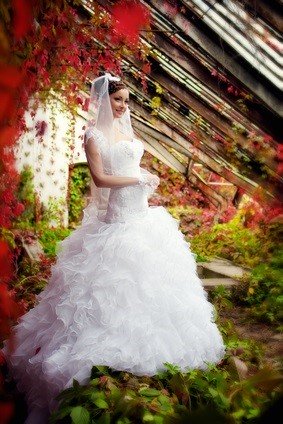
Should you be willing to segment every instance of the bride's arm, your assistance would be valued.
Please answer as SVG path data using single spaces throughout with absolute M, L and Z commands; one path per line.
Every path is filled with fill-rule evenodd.
M 102 161 L 101 156 L 99 150 L 94 141 L 94 137 L 89 137 L 85 149 L 87 160 L 92 178 L 97 187 L 105 187 L 110 188 L 121 187 L 125 187 L 139 184 L 139 178 L 118 176 L 109 175 L 104 173 Z

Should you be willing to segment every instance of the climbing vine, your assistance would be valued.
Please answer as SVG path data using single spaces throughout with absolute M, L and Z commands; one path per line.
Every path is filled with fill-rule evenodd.
M 70 172 L 68 199 L 69 221 L 69 225 L 73 226 L 79 223 L 79 222 L 82 217 L 82 211 L 86 204 L 86 200 L 85 195 L 89 192 L 90 188 L 90 174 L 87 165 L 78 165 L 73 168 Z

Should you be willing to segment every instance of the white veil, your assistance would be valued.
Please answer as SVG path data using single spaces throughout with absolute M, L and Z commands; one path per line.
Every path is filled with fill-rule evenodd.
M 88 138 L 92 136 L 97 140 L 101 147 L 101 156 L 103 163 L 104 172 L 111 175 L 114 173 L 113 152 L 112 148 L 116 141 L 117 131 L 123 134 L 128 138 L 132 138 L 134 135 L 130 116 L 130 112 L 128 106 L 122 117 L 118 119 L 114 119 L 109 94 L 109 82 L 113 81 L 117 82 L 121 81 L 119 77 L 115 77 L 108 73 L 105 74 L 93 80 L 91 85 L 90 98 L 88 110 L 88 118 L 87 127 L 85 133 L 85 145 L 87 142 Z M 107 210 L 110 188 L 98 188 L 91 178 L 91 193 L 90 204 L 84 211 L 84 223 L 87 213 L 91 212 L 91 215 L 102 216 Z M 92 160 L 86 153 L 90 169 L 92 165 Z

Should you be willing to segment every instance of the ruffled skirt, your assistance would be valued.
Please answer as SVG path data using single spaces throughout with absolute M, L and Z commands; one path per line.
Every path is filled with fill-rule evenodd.
M 37 298 L 38 304 L 23 316 L 14 330 L 16 347 L 12 354 L 4 347 L 11 373 L 18 383 L 19 390 L 24 392 L 30 409 L 56 409 L 55 396 L 64 389 L 72 385 L 73 379 L 86 384 L 93 365 L 107 365 L 113 369 L 127 371 L 139 376 L 144 375 L 151 376 L 164 368 L 164 362 L 176 364 L 184 371 L 197 368 L 205 369 L 208 363 L 218 363 L 223 357 L 225 349 L 221 335 L 214 321 L 214 306 L 207 301 L 207 296 L 197 275 L 195 258 L 178 227 L 177 221 L 162 207 L 150 207 L 146 215 L 127 222 L 106 223 L 97 219 L 87 220 L 66 239 L 61 244 L 56 264 L 52 268 L 52 274 L 48 285 Z M 36 420 L 27 422 L 41 423 L 45 420 Z

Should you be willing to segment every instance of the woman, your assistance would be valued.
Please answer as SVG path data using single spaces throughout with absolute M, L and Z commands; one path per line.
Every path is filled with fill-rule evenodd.
M 72 385 L 73 378 L 82 383 L 87 383 L 93 365 L 107 365 L 113 369 L 131 372 L 136 375 L 153 375 L 164 368 L 164 362 L 177 364 L 184 371 L 194 368 L 206 368 L 207 363 L 216 363 L 222 359 L 225 351 L 222 338 L 214 321 L 214 308 L 209 302 L 197 275 L 195 259 L 176 222 L 163 207 L 149 207 L 147 200 L 159 183 L 158 177 L 140 168 L 140 161 L 144 151 L 142 142 L 134 137 L 128 108 L 129 92 L 119 78 L 106 74 L 93 81 L 89 109 L 90 117 L 89 126 L 85 133 L 85 150 L 92 178 L 92 200 L 85 210 L 82 225 L 63 241 L 47 287 L 38 297 L 38 304 L 21 318 L 14 330 L 16 349 L 11 353 L 5 348 L 8 364 L 20 390 L 25 392 L 29 411 L 28 423 L 44 423 L 48 415 L 56 406 L 55 396 L 64 389 Z

